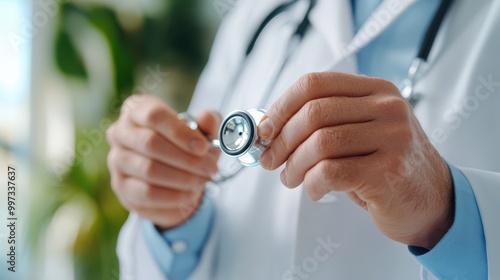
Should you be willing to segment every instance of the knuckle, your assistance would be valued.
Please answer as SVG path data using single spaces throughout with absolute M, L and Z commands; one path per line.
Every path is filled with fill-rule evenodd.
M 399 89 L 391 82 L 385 79 L 379 78 L 373 78 L 378 89 L 383 92 L 386 93 L 400 94 L 399 93 Z
M 388 96 L 378 101 L 378 107 L 383 111 L 387 113 L 391 113 L 398 116 L 403 116 L 408 115 L 409 111 L 410 113 L 410 108 L 407 102 L 402 97 L 398 96 Z
M 306 192 L 309 196 L 313 196 L 316 193 L 318 193 L 317 187 L 318 189 L 318 185 L 311 182 L 307 180 L 306 180 L 303 185 L 304 188 Z
M 322 113 L 322 105 L 320 101 L 318 100 L 314 100 L 307 102 L 305 106 L 304 107 L 304 114 L 307 121 L 310 124 L 318 122 L 319 119 L 321 119 Z
M 329 185 L 336 186 L 337 186 L 338 190 L 341 190 L 339 185 L 343 185 L 346 181 L 346 177 L 347 179 L 349 176 L 346 169 L 345 169 L 343 165 L 336 161 L 323 161 L 322 171 L 325 172 L 325 181 L 327 181 Z
M 358 181 L 360 176 L 356 170 L 359 170 L 355 167 L 353 168 L 350 163 L 342 162 L 330 161 L 330 170 L 332 185 L 338 185 L 338 189 L 344 192 L 346 187 L 354 186 Z
M 330 182 L 331 180 L 332 175 L 334 175 L 336 174 L 334 166 L 331 161 L 325 160 L 324 160 L 319 163 L 319 171 L 321 175 L 321 176 L 325 178 L 325 181 Z
M 148 131 L 142 133 L 138 138 L 139 143 L 137 143 L 137 147 L 142 147 L 143 150 L 149 152 L 153 152 L 157 149 L 158 145 L 159 136 L 153 131 L 148 130 Z
M 313 137 L 314 141 L 314 146 L 317 154 L 321 156 L 323 156 L 327 153 L 328 153 L 330 147 L 333 141 L 331 133 L 324 129 L 322 129 L 314 132 Z
M 338 160 L 332 160 L 328 162 L 331 173 L 336 175 L 339 176 L 336 174 L 346 174 L 346 176 L 350 176 L 350 172 L 352 166 L 357 167 L 356 162 L 357 161 L 353 161 L 349 160 L 345 161 L 344 159 L 340 159 Z
M 320 73 L 314 72 L 313 73 L 309 73 L 304 75 L 300 78 L 298 82 L 298 86 L 305 92 L 315 91 L 316 90 L 320 87 L 321 83 L 321 77 Z
M 108 154 L 107 159 L 107 163 L 109 167 L 115 167 L 119 161 L 118 160 L 118 149 L 112 147 Z
M 121 109 L 121 114 L 124 115 L 133 110 L 139 103 L 142 96 L 136 95 L 131 95 L 124 101 L 122 106 Z
M 287 141 L 285 137 L 284 137 L 280 134 L 275 140 L 280 147 L 285 151 L 289 151 L 290 145 Z
M 132 209 L 132 205 L 129 200 L 128 197 L 127 189 L 125 185 L 128 184 L 128 180 L 115 178 L 112 177 L 111 184 L 112 189 L 120 202 L 126 209 Z
M 329 181 L 326 175 L 323 174 L 322 171 L 317 171 L 320 173 L 314 175 L 320 177 L 320 179 L 313 179 L 306 177 L 306 178 L 303 185 L 306 191 L 310 197 L 320 197 L 327 193 L 330 185 Z M 321 162 L 317 164 L 321 166 L 324 164 Z M 320 170 L 323 167 L 319 167 Z
M 156 105 L 151 108 L 145 113 L 144 120 L 147 124 L 152 125 L 154 125 L 161 121 L 161 120 L 165 118 L 165 109 L 160 106 Z

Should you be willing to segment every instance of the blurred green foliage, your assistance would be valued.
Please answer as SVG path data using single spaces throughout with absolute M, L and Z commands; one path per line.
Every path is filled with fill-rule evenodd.
M 107 6 L 69 1 L 62 1 L 59 11 L 57 29 L 54 41 L 54 53 L 55 63 L 60 72 L 69 78 L 88 81 L 89 74 L 79 46 L 75 40 L 83 32 L 82 28 L 72 28 L 72 18 L 76 17 L 83 18 L 104 36 L 109 49 L 113 74 L 113 93 L 103 93 L 103 102 L 108 102 L 108 113 L 95 119 L 108 119 L 112 120 L 116 118 L 115 101 L 123 102 L 136 83 L 136 75 L 147 65 L 159 65 L 163 69 L 175 69 L 182 74 L 187 81 L 194 81 L 177 94 L 181 99 L 177 107 L 183 107 L 190 98 L 194 84 L 206 61 L 214 29 L 213 24 L 207 24 L 207 18 L 202 16 L 201 0 L 166 0 L 165 10 L 158 13 L 153 17 L 143 14 L 140 26 L 134 29 L 126 28 L 122 22 L 127 19 L 120 18 L 116 11 Z M 46 188 L 42 194 L 36 196 L 38 201 L 33 202 L 32 229 L 30 233 L 35 246 L 41 247 L 42 239 L 55 215 L 67 206 L 72 206 L 85 214 L 72 247 L 73 263 L 75 267 L 75 279 L 117 279 L 119 270 L 115 250 L 118 233 L 127 215 L 110 189 L 110 179 L 106 164 L 106 156 L 109 148 L 105 140 L 94 146 L 90 155 L 83 157 L 75 156 L 68 171 L 59 179 L 54 178 L 55 189 Z M 80 124 L 75 123 L 75 145 L 86 140 Z
M 85 70 L 77 49 L 70 39 L 68 33 L 72 32 L 70 19 L 77 14 L 84 17 L 97 29 L 102 33 L 106 39 L 112 56 L 112 63 L 114 74 L 114 81 L 117 97 L 121 98 L 129 95 L 134 83 L 134 74 L 140 65 L 159 64 L 165 66 L 174 67 L 196 75 L 202 70 L 207 58 L 209 47 L 207 43 L 213 35 L 213 29 L 203 20 L 200 0 L 170 0 L 161 16 L 150 17 L 144 16 L 141 28 L 134 30 L 127 30 L 121 25 L 116 12 L 104 6 L 89 6 L 81 7 L 70 2 L 63 4 L 59 19 L 58 32 L 56 36 L 55 55 L 57 66 L 65 74 L 82 78 L 86 78 Z

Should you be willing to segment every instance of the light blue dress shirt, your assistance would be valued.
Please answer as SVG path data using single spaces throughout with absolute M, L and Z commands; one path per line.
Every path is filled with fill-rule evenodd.
M 410 252 L 414 254 L 423 267 L 439 279 L 487 279 L 487 266 L 486 245 L 481 218 L 474 194 L 467 179 L 460 170 L 453 166 L 449 165 L 453 180 L 455 197 L 455 215 L 453 225 L 436 246 L 430 252 L 426 249 L 418 247 L 409 247 Z
M 144 221 L 142 224 L 146 242 L 160 268 L 169 280 L 182 280 L 187 279 L 197 266 L 206 242 L 210 234 L 213 222 L 215 209 L 213 203 L 208 196 L 204 196 L 202 204 L 195 214 L 185 223 L 173 229 L 166 231 L 160 233 L 154 225 L 148 221 Z
M 434 275 L 442 279 L 487 279 L 486 247 L 481 218 L 470 184 L 465 177 L 456 167 L 449 165 L 453 179 L 455 198 L 455 211 L 454 224 L 438 244 L 430 251 L 417 247 L 409 247 L 410 251 L 423 266 Z M 405 77 L 412 60 L 416 55 L 425 31 L 440 2 L 436 0 L 419 0 L 379 36 L 367 46 L 357 53 L 359 73 L 367 75 L 380 77 L 391 81 L 399 86 Z M 193 217 L 186 223 L 174 229 L 161 233 L 149 222 L 144 222 L 143 229 L 150 249 L 159 265 L 167 277 L 172 280 L 186 279 L 196 267 L 210 232 L 214 214 L 214 207 L 210 200 L 205 197 L 203 205 Z M 380 3 L 382 0 L 352 0 L 355 31 L 357 31 Z

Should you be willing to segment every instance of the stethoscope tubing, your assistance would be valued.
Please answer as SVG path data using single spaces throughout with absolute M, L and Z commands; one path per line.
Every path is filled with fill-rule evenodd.
M 434 45 L 436 37 L 442 25 L 444 19 L 453 4 L 454 0 L 441 0 L 441 3 L 426 31 L 417 55 L 413 60 L 408 70 L 408 74 L 404 82 L 404 87 L 401 93 L 404 98 L 409 101 L 412 106 L 416 105 L 418 98 L 414 92 L 414 86 L 416 82 L 417 75 L 423 64 L 427 63 L 428 57 Z M 244 55 L 243 59 L 231 80 L 232 81 L 223 96 L 223 100 L 221 104 L 221 112 L 227 105 L 227 100 L 239 81 L 246 64 L 248 58 L 254 49 L 255 45 L 263 31 L 274 18 L 290 9 L 294 4 L 300 2 L 297 0 L 291 0 L 278 6 L 269 13 L 258 27 L 251 39 Z M 302 21 L 297 27 L 290 40 L 282 63 L 273 81 L 268 87 L 259 105 L 263 108 L 279 77 L 288 63 L 289 59 L 293 54 L 309 29 L 310 25 L 309 17 L 310 13 L 315 6 L 317 0 L 309 0 L 309 6 Z
M 418 75 L 422 66 L 427 63 L 429 55 L 434 45 L 436 37 L 443 23 L 443 21 L 451 6 L 454 0 L 442 0 L 440 5 L 426 31 L 417 55 L 413 60 L 408 70 L 407 76 L 403 82 L 405 87 L 401 90 L 401 94 L 409 103 L 414 108 L 420 99 L 420 97 L 414 90 Z

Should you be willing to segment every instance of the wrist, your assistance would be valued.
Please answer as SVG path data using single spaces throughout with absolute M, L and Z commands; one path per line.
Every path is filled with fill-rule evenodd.
M 420 240 L 409 246 L 416 246 L 424 248 L 428 250 L 432 250 L 436 246 L 449 230 L 453 224 L 454 216 L 454 211 L 450 210 L 450 214 L 436 222 L 434 226 L 429 229 L 423 236 Z
M 453 224 L 455 215 L 455 198 L 453 185 L 450 172 L 448 168 L 446 168 L 446 172 L 444 178 L 446 178 L 441 185 L 444 186 L 441 197 L 442 199 L 435 200 L 434 198 L 436 206 L 434 211 L 426 217 L 433 217 L 426 220 L 430 223 L 423 227 L 424 231 L 419 236 L 410 246 L 418 246 L 430 250 L 434 248 L 449 230 Z
M 177 208 L 172 210 L 172 219 L 169 219 L 168 223 L 157 223 L 153 222 L 157 230 L 160 232 L 168 231 L 181 226 L 191 219 L 198 211 L 201 206 L 202 202 L 203 202 L 204 192 L 197 192 L 189 202 L 179 204 Z

